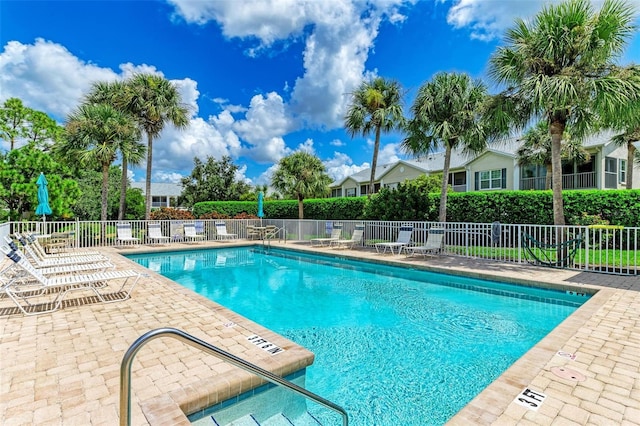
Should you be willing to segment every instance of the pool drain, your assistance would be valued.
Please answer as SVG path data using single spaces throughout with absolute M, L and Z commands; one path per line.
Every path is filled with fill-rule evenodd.
M 552 367 L 551 370 L 552 373 L 561 378 L 568 380 L 579 382 L 586 380 L 586 376 L 578 371 L 565 367 Z

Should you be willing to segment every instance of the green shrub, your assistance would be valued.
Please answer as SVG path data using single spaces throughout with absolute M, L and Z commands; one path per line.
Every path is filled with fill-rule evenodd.
M 194 218 L 193 214 L 189 211 L 172 208 L 163 207 L 162 209 L 152 211 L 150 215 L 150 220 L 193 220 Z

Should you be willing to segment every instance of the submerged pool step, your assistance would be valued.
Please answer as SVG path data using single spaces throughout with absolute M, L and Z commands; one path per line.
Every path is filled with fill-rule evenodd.
M 282 413 L 278 413 L 262 421 L 258 421 L 253 414 L 248 414 L 229 423 L 222 423 L 217 421 L 213 415 L 195 422 L 199 426 L 266 426 L 321 426 L 320 422 L 307 412 L 306 412 L 292 419 Z

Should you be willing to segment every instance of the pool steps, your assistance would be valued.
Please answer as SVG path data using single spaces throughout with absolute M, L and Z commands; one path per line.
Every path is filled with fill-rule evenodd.
M 198 426 L 321 426 L 320 422 L 307 412 L 292 419 L 282 413 L 278 413 L 260 423 L 252 414 L 248 414 L 229 423 L 220 423 L 215 420 L 215 416 L 211 416 L 201 419 L 195 423 Z

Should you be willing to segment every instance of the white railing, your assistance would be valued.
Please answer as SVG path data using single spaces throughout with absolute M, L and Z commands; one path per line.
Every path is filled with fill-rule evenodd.
M 377 242 L 396 240 L 400 227 L 404 225 L 413 225 L 412 245 L 423 245 L 428 237 L 428 229 L 435 225 L 446 227 L 444 254 L 448 255 L 517 263 L 543 263 L 580 270 L 626 275 L 637 275 L 640 264 L 640 228 L 567 226 L 483 223 L 447 223 L 408 221 L 350 221 L 274 219 L 226 219 L 227 233 L 237 234 L 239 239 L 249 239 L 247 225 L 260 226 L 274 225 L 281 230 L 281 237 L 286 241 L 307 241 L 328 236 L 334 224 L 339 223 L 343 225 L 343 238 L 349 238 L 358 223 L 365 224 L 365 236 L 363 245 L 371 247 Z M 28 232 L 47 235 L 47 242 L 58 248 L 97 247 L 117 246 L 116 221 L 71 221 L 67 222 L 12 222 L 0 225 L 0 234 Z M 212 241 L 217 240 L 215 223 L 222 220 L 162 220 L 150 222 L 160 223 L 162 234 L 170 238 L 166 245 L 176 245 L 184 242 L 182 227 L 185 223 L 194 223 L 198 233 L 204 236 L 203 240 Z M 158 243 L 147 238 L 147 221 L 126 221 L 131 225 L 132 236 L 138 238 L 141 245 Z M 571 256 L 570 262 L 560 262 L 559 258 L 566 255 Z M 563 248 L 564 241 L 569 241 L 571 245 Z

